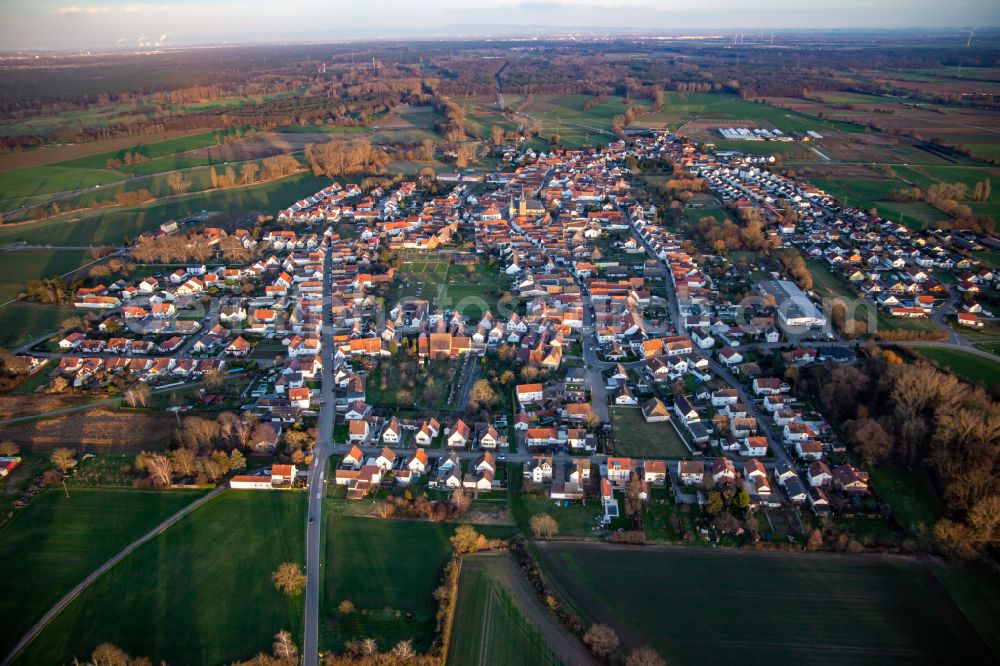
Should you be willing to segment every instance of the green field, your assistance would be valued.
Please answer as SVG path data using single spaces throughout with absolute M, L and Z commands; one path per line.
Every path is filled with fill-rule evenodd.
M 631 548 L 602 545 L 546 542 L 537 545 L 542 564 L 559 591 L 589 621 L 611 623 L 626 646 L 650 645 L 671 664 L 842 663 L 846 658 L 855 663 L 985 663 L 991 659 L 990 651 L 931 571 L 906 559 L 886 557 L 763 553 L 666 547 Z
M 900 203 L 887 200 L 891 193 L 914 185 L 925 188 L 935 183 L 963 183 L 967 185 L 970 197 L 976 184 L 988 178 L 996 182 L 1000 177 L 1000 169 L 985 167 L 925 165 L 907 167 L 893 165 L 899 179 L 887 179 L 882 176 L 870 179 L 850 178 L 810 178 L 811 182 L 845 204 L 865 209 L 876 208 L 880 215 L 916 229 L 937 225 L 950 219 L 946 214 L 923 202 Z M 993 191 L 988 202 L 967 202 L 977 215 L 996 215 L 996 206 L 1000 201 L 1000 193 Z
M 430 645 L 434 630 L 437 604 L 432 595 L 440 583 L 445 567 L 451 555 L 450 538 L 457 525 L 416 521 L 388 521 L 339 515 L 326 511 L 324 579 L 321 595 L 320 647 L 340 651 L 347 640 L 374 638 L 383 650 L 389 649 L 399 641 L 410 639 L 418 652 L 426 651 Z M 513 527 L 497 526 L 476 528 L 491 537 L 507 537 L 513 534 Z M 337 607 L 344 600 L 350 600 L 355 606 L 354 613 L 339 615 Z M 412 619 L 407 619 L 407 613 L 412 613 Z
M 32 303 L 24 303 L 19 302 L 0 307 L 0 347 L 10 348 L 19 346 L 33 339 L 57 330 L 61 321 L 72 316 L 78 316 L 82 313 L 71 306 L 50 306 Z
M 145 142 L 138 140 L 130 147 L 60 163 L 59 166 L 89 169 L 106 169 L 108 159 L 123 159 L 126 153 L 138 153 L 150 161 L 185 152 L 218 145 L 224 137 L 225 132 L 207 132 L 163 141 Z M 139 162 L 133 165 L 123 165 L 122 171 L 130 171 L 146 162 Z
M 75 585 L 121 549 L 200 495 L 200 491 L 150 491 L 73 488 L 68 499 L 61 489 L 46 491 L 25 508 L 17 511 L 13 520 L 0 531 L 0 621 L 5 629 L 0 634 L 0 652 L 5 654 L 22 635 L 50 608 Z
M 29 280 L 56 277 L 72 271 L 93 260 L 93 256 L 85 250 L 26 250 L 22 251 L 9 251 L 0 253 L 0 261 L 3 267 L 3 274 L 0 280 L 0 304 L 16 298 L 24 289 Z
M 510 588 L 520 582 L 510 578 L 521 576 L 511 556 L 484 556 L 466 557 L 463 562 L 453 631 L 446 663 L 458 666 L 485 666 L 497 664 L 530 664 L 539 665 L 564 663 L 553 652 L 535 624 L 527 617 L 521 604 L 531 603 L 535 618 L 540 612 L 551 623 L 555 624 L 555 618 L 549 615 L 529 590 L 530 597 L 515 597 Z
M 133 238 L 144 231 L 155 229 L 164 222 L 174 219 L 179 219 L 202 210 L 224 211 L 228 215 L 234 217 L 254 211 L 273 213 L 294 201 L 316 192 L 330 183 L 330 179 L 314 177 L 310 174 L 302 173 L 258 186 L 203 193 L 137 207 L 87 211 L 76 215 L 59 217 L 35 223 L 16 226 L 0 227 L 0 243 L 23 241 L 31 243 L 75 244 L 120 244 L 125 237 Z
M 31 644 L 16 663 L 25 664 L 55 664 L 86 657 L 101 642 L 110 641 L 133 655 L 149 656 L 155 664 L 163 660 L 172 664 L 220 664 L 251 657 L 258 652 L 271 653 L 272 636 L 283 628 L 290 631 L 297 642 L 301 642 L 302 598 L 290 598 L 275 590 L 270 577 L 280 562 L 301 562 L 304 554 L 305 495 L 295 492 L 228 491 L 195 511 L 120 562 L 80 595 Z M 47 529 L 41 538 L 51 538 L 53 532 Z
M 960 378 L 968 382 L 980 385 L 988 389 L 1000 383 L 1000 362 L 993 361 L 971 353 L 955 349 L 931 347 L 913 347 L 914 351 L 952 372 Z
M 137 139 L 135 145 L 131 147 L 53 164 L 12 170 L 0 173 L 0 209 L 9 210 L 19 206 L 43 200 L 54 194 L 82 189 L 124 181 L 130 173 L 145 174 L 193 166 L 209 164 L 207 160 L 174 155 L 182 152 L 217 145 L 223 137 L 221 133 L 211 132 L 149 143 Z M 148 161 L 122 166 L 120 170 L 107 169 L 108 160 L 114 158 L 122 159 L 126 152 L 139 153 L 147 157 Z M 92 191 L 91 196 L 109 197 L 108 192 L 121 191 L 122 185 L 116 190 L 101 189 Z M 150 187 L 149 181 L 143 181 L 143 187 Z
M 611 420 L 616 439 L 615 451 L 616 455 L 676 459 L 689 457 L 690 453 L 669 422 L 646 423 L 639 408 L 613 407 L 611 411 Z
M 47 195 L 91 187 L 125 179 L 123 175 L 111 171 L 51 165 L 0 172 L 0 210 L 10 210 L 27 204 L 46 199 Z
M 978 569 L 941 565 L 935 568 L 935 573 L 947 589 L 952 598 L 994 652 L 994 655 L 1000 655 L 1000 606 L 995 602 L 1000 595 L 1000 578 L 991 572 Z

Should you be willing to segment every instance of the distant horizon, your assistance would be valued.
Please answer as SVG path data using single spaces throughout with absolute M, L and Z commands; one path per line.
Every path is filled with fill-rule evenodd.
M 744 32 L 761 34 L 816 33 L 940 32 L 977 30 L 987 34 L 1000 30 L 1000 8 L 994 0 L 958 0 L 929 7 L 904 0 L 884 0 L 877 4 L 861 0 L 832 0 L 822 5 L 791 0 L 759 0 L 752 8 L 735 0 L 713 0 L 691 7 L 669 0 L 554 0 L 469 0 L 456 6 L 446 0 L 426 0 L 418 6 L 401 0 L 371 0 L 363 5 L 338 5 L 317 0 L 292 0 L 279 5 L 261 0 L 209 0 L 166 4 L 117 0 L 37 0 L 9 0 L 0 11 L 0 51 L 61 50 L 203 46 L 245 44 L 352 42 L 362 41 L 509 38 L 517 34 L 544 36 L 590 35 L 699 36 Z
M 692 28 L 676 28 L 668 31 L 636 28 L 597 28 L 591 27 L 559 28 L 539 27 L 522 35 L 517 35 L 507 32 L 402 33 L 348 37 L 292 37 L 268 39 L 227 40 L 134 44 L 96 44 L 72 46 L 32 46 L 11 47 L 0 43 L 0 54 L 44 52 L 55 53 L 78 53 L 86 51 L 132 53 L 207 48 L 232 48 L 256 46 L 359 44 L 377 44 L 381 42 L 431 42 L 492 40 L 505 42 L 560 41 L 570 41 L 576 37 L 589 40 L 632 38 L 682 41 L 731 39 L 739 34 L 745 40 L 738 44 L 748 46 L 758 45 L 770 38 L 815 35 L 866 35 L 926 36 L 954 34 L 958 38 L 955 45 L 964 46 L 966 37 L 972 29 L 967 26 L 944 27 L 912 26 L 897 28 L 730 28 L 724 29 Z M 975 27 L 972 46 L 980 39 L 1000 40 L 1000 25 Z M 493 26 L 512 30 L 523 26 Z

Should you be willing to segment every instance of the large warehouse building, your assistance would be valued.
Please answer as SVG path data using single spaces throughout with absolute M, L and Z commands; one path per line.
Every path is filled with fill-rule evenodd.
M 779 325 L 787 332 L 803 334 L 804 329 L 821 328 L 827 325 L 827 319 L 806 294 L 793 282 L 781 280 L 774 280 L 761 283 L 761 288 L 768 294 L 774 297 L 777 305 Z

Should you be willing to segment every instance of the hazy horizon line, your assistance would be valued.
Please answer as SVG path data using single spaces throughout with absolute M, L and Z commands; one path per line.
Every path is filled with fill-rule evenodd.
M 392 41 L 416 42 L 465 41 L 492 39 L 499 41 L 538 41 L 544 39 L 572 39 L 580 36 L 590 39 L 643 38 L 647 39 L 668 38 L 682 40 L 730 38 L 737 35 L 759 38 L 775 35 L 874 35 L 881 34 L 904 35 L 908 33 L 915 35 L 943 34 L 956 32 L 963 33 L 974 29 L 977 37 L 1000 36 L 1000 24 L 988 26 L 927 26 L 917 25 L 902 27 L 844 27 L 832 28 L 800 27 L 767 28 L 753 27 L 716 29 L 700 27 L 662 29 L 582 26 L 574 27 L 528 26 L 516 24 L 491 25 L 492 31 L 474 31 L 447 33 L 448 29 L 466 27 L 461 25 L 443 27 L 445 32 L 436 32 L 370 34 L 361 36 L 320 38 L 304 37 L 289 37 L 270 39 L 182 41 L 168 44 L 142 46 L 136 45 L 98 44 L 62 47 L 44 46 L 0 48 L 0 54 L 43 52 L 59 52 L 72 53 L 87 50 L 111 51 L 125 53 L 176 50 L 191 48 L 218 48 L 227 47 L 344 44 L 359 44 Z M 517 36 L 503 31 L 515 29 L 528 35 Z M 742 43 L 748 47 L 760 42 Z

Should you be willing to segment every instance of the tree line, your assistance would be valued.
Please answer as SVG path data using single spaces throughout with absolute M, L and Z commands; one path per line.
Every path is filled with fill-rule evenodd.
M 900 353 L 868 346 L 857 365 L 815 365 L 788 373 L 797 393 L 816 397 L 830 419 L 843 423 L 843 431 L 852 451 L 868 468 L 890 463 L 928 472 L 943 501 L 947 516 L 934 524 L 921 527 L 919 534 L 944 552 L 969 558 L 1000 542 L 1000 405 L 983 389 L 966 384 L 950 373 L 942 372 L 923 361 L 904 363 Z

